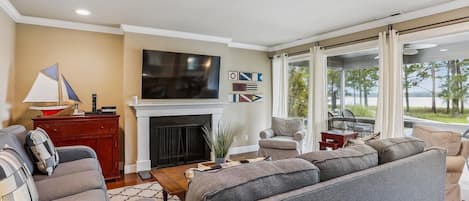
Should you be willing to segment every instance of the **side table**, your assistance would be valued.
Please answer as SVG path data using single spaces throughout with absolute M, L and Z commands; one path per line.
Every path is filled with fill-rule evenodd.
M 327 130 L 329 131 L 325 131 L 321 132 L 321 142 L 319 142 L 320 148 L 320 150 L 326 150 L 327 148 L 331 148 L 334 150 L 340 148 L 341 148 L 346 144 L 347 140 L 357 138 L 358 134 L 358 132 L 350 131 L 344 130 L 346 131 L 340 130 Z

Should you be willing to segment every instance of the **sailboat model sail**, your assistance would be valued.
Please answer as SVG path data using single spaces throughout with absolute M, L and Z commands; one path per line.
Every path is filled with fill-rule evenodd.
M 64 105 L 60 105 L 61 101 L 80 101 L 77 95 L 63 75 L 59 76 L 58 64 L 55 64 L 40 71 L 34 83 L 26 97 L 23 102 L 39 102 L 44 103 L 53 102 L 58 103 L 57 106 L 53 106 L 41 107 L 31 106 L 30 109 L 35 110 L 39 110 L 43 112 L 44 116 L 48 116 L 57 113 L 70 106 Z M 61 93 L 62 96 L 60 96 L 60 91 Z

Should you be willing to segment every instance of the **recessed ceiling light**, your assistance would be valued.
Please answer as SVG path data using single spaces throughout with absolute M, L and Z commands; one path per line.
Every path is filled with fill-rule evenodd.
M 90 15 L 91 13 L 89 10 L 85 9 L 77 9 L 76 8 L 75 13 L 79 15 L 86 16 Z
M 450 50 L 447 49 L 440 49 L 441 52 L 446 52 Z

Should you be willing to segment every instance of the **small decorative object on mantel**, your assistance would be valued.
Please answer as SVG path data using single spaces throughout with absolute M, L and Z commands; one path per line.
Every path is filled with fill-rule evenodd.
M 218 122 L 218 128 L 215 132 L 209 125 L 203 125 L 202 129 L 204 133 L 204 138 L 210 148 L 211 148 L 215 155 L 215 164 L 219 165 L 225 162 L 228 152 L 234 140 L 234 135 L 229 124 L 225 125 L 224 123 Z
M 59 73 L 58 63 L 51 66 L 43 69 L 39 73 L 29 92 L 23 102 L 40 103 L 56 103 L 56 106 L 34 106 L 28 107 L 32 110 L 38 110 L 42 112 L 44 116 L 48 116 L 56 114 L 61 111 L 71 106 L 63 103 L 72 102 L 80 102 L 80 100 L 73 89 L 69 83 L 62 74 Z
M 229 94 L 228 96 L 229 102 L 234 103 L 246 103 L 255 102 L 259 102 L 263 101 L 263 96 L 258 94 Z
M 257 91 L 258 87 L 259 86 L 255 83 L 232 83 L 232 90 L 235 91 Z
M 233 80 L 248 81 L 255 81 L 262 82 L 263 80 L 263 74 L 258 72 L 242 72 L 230 71 L 228 74 L 229 80 Z

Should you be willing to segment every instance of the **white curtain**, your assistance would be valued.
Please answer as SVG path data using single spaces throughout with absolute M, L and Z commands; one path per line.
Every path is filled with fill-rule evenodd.
M 273 57 L 272 64 L 272 80 L 273 90 L 272 99 L 273 97 L 272 104 L 273 104 L 272 115 L 276 117 L 281 117 L 286 118 L 288 115 L 287 107 L 288 93 L 288 58 L 286 54 L 282 54 Z
M 381 132 L 381 138 L 399 137 L 404 136 L 403 109 L 402 80 L 402 49 L 403 45 L 399 41 L 399 34 L 394 30 L 390 30 L 388 37 L 385 32 L 379 33 L 379 85 L 376 120 L 375 125 L 375 132 Z
M 305 147 L 304 152 L 319 150 L 320 132 L 327 130 L 327 120 L 328 116 L 327 114 L 328 110 L 327 103 L 327 66 L 326 57 L 320 47 L 316 46 L 310 49 L 311 55 L 310 77 L 309 86 L 309 95 L 308 128 L 308 134 L 306 137 Z

